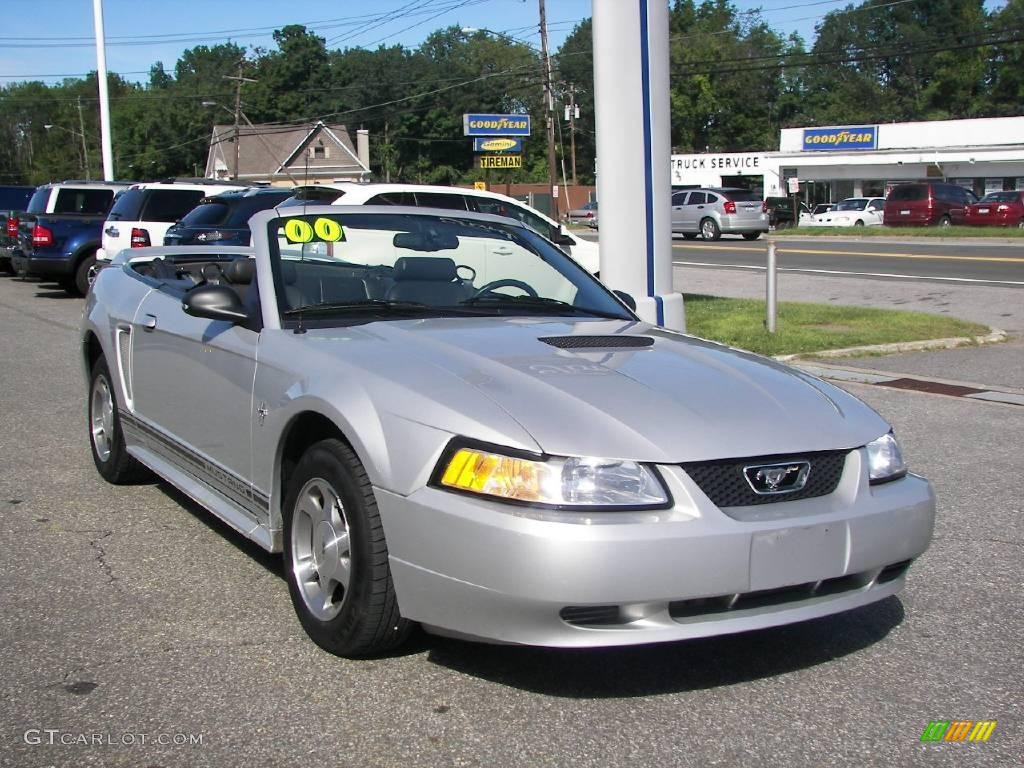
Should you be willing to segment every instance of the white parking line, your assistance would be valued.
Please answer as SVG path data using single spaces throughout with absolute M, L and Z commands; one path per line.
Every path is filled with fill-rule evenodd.
M 928 276 L 885 273 L 862 272 L 798 268 L 778 268 L 778 272 L 789 272 L 834 275 L 879 277 L 900 279 L 957 282 L 967 283 L 1012 286 L 1024 286 L 1024 281 L 1006 281 L 953 277 Z M 738 269 L 764 271 L 766 266 L 680 261 L 674 260 L 672 265 L 685 266 Z

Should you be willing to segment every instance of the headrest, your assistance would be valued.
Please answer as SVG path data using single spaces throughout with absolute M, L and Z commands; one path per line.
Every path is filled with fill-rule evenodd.
M 255 273 L 255 261 L 251 258 L 238 258 L 228 263 L 224 271 L 225 278 L 230 282 L 236 284 L 251 284 Z
M 287 261 L 281 261 L 280 264 L 281 275 L 283 282 L 287 285 L 293 285 L 297 280 L 297 270 L 295 264 Z
M 439 257 L 400 257 L 395 261 L 393 277 L 395 281 L 415 281 L 452 282 L 457 278 L 455 261 L 449 258 Z

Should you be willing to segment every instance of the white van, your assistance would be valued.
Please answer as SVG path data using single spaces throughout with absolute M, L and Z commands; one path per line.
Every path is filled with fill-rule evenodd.
M 284 205 L 291 205 L 299 199 L 341 205 L 396 205 L 473 211 L 503 216 L 518 220 L 557 245 L 588 271 L 597 274 L 600 266 L 598 244 L 582 239 L 551 219 L 516 199 L 493 192 L 454 187 L 401 184 L 344 182 L 302 187 L 297 190 L 295 196 Z

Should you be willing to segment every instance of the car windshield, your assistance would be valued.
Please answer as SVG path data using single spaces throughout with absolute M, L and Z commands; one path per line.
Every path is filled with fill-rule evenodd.
M 330 325 L 414 316 L 523 315 L 605 317 L 627 320 L 636 319 L 599 282 L 557 248 L 524 226 L 485 221 L 457 215 L 331 212 L 273 218 L 267 227 L 278 306 L 284 321 L 314 322 Z
M 986 194 L 981 201 L 982 203 L 1013 202 L 1018 200 L 1020 192 L 994 192 Z
M 839 211 L 848 211 L 863 210 L 869 201 L 865 198 L 850 198 L 842 201 L 837 204 L 834 210 Z

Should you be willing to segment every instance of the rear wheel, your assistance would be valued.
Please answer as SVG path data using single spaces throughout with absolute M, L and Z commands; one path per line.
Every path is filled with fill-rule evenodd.
M 756 240 L 760 237 L 761 233 L 759 232 L 747 232 L 742 235 L 745 240 L 749 240 L 751 241 Z
M 96 263 L 96 258 L 95 251 L 85 256 L 77 265 L 74 274 L 73 281 L 69 281 L 70 288 L 65 285 L 65 289 L 72 293 L 76 293 L 83 296 L 88 292 L 90 285 L 90 275 Z
M 334 654 L 345 656 L 363 656 L 379 654 L 395 648 L 407 638 L 413 624 L 400 616 L 389 567 L 386 541 L 369 478 L 354 452 L 339 439 L 327 439 L 313 445 L 304 455 L 290 477 L 284 506 L 285 570 L 292 602 L 303 628 L 316 644 Z
M 720 229 L 714 219 L 706 218 L 701 221 L 700 228 L 701 236 L 706 240 L 718 240 L 721 235 Z
M 947 228 L 951 226 L 951 218 L 946 216 L 941 217 L 937 223 L 937 227 L 938 226 L 942 228 Z
M 856 220 L 854 226 L 856 226 L 863 227 L 865 224 L 863 220 Z
M 91 372 L 88 406 L 88 417 L 91 450 L 95 465 L 100 475 L 111 484 L 129 484 L 148 478 L 148 471 L 127 452 L 118 412 L 113 382 L 105 358 L 101 357 L 94 364 Z

